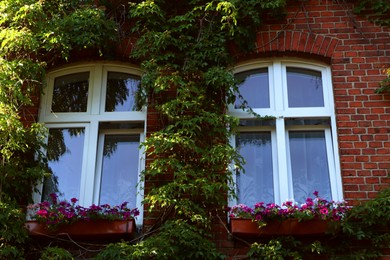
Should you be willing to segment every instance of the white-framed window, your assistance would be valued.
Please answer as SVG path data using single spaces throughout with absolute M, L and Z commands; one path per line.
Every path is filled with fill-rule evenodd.
M 337 140 L 333 95 L 330 68 L 326 65 L 304 61 L 278 59 L 270 61 L 254 61 L 236 66 L 234 71 L 236 76 L 240 81 L 239 90 L 246 103 L 239 99 L 229 107 L 229 114 L 238 117 L 240 121 L 239 132 L 231 142 L 245 159 L 244 172 L 235 171 L 234 178 L 237 198 L 229 204 L 243 203 L 252 206 L 259 201 L 281 203 L 287 200 L 293 200 L 301 204 L 308 197 L 313 197 L 313 192 L 318 191 L 320 196 L 327 199 L 342 200 L 342 189 Z M 246 105 L 252 108 L 254 112 L 262 116 L 269 116 L 273 118 L 269 120 L 259 120 L 247 111 Z
M 140 184 L 140 172 L 144 169 L 143 151 L 138 147 L 144 138 L 145 132 L 146 109 L 136 107 L 136 96 L 142 73 L 140 69 L 129 65 L 97 63 L 90 65 L 79 65 L 54 71 L 47 74 L 47 82 L 41 102 L 39 119 L 49 130 L 46 152 L 49 166 L 52 172 L 52 176 L 44 180 L 39 188 L 41 192 L 35 195 L 35 201 L 47 200 L 50 193 L 56 192 L 61 199 L 78 198 L 81 205 L 103 204 L 118 205 L 127 200 L 131 208 L 138 207 L 142 215 L 142 188 Z M 138 216 L 137 223 L 142 222 L 142 216 Z

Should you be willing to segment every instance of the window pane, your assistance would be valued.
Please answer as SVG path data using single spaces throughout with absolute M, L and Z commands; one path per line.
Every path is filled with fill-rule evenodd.
M 321 72 L 306 69 L 296 68 L 287 68 L 287 77 L 288 97 L 288 101 L 289 107 L 324 107 L 323 90 L 321 75 Z
M 313 191 L 319 191 L 320 196 L 326 199 L 331 199 L 331 194 L 328 164 L 327 151 L 324 131 L 300 131 L 294 132 L 290 131 L 289 136 L 291 167 L 293 184 L 294 196 L 296 202 L 303 203 L 307 197 L 313 197 Z
M 107 112 L 130 111 L 136 111 L 135 96 L 137 91 L 140 83 L 140 78 L 129 74 L 116 72 L 109 72 L 108 74 L 106 99 L 105 110 Z
M 268 68 L 260 69 L 237 74 L 237 79 L 243 81 L 239 86 L 240 92 L 244 100 L 248 102 L 248 106 L 254 108 L 269 108 L 270 106 L 269 89 Z M 242 100 L 236 98 L 235 108 L 245 108 L 247 104 L 242 104 Z
M 43 200 L 48 200 L 51 193 L 57 193 L 60 198 L 64 198 L 68 200 L 74 197 L 79 198 L 80 185 L 82 166 L 84 139 L 84 128 L 62 128 L 60 129 L 50 129 L 49 134 L 47 154 L 48 160 L 48 164 L 52 172 L 52 176 L 45 179 L 43 190 Z
M 52 106 L 52 112 L 86 112 L 87 110 L 88 95 L 89 79 L 89 72 L 85 72 L 81 73 L 70 74 L 65 76 L 57 77 L 54 84 Z
M 118 205 L 125 201 L 129 202 L 129 207 L 136 207 L 136 195 L 137 191 L 136 189 L 138 173 L 139 149 L 139 135 L 105 135 L 103 155 L 102 175 L 99 204 L 105 204 Z
M 243 203 L 247 205 L 252 206 L 259 201 L 263 201 L 267 203 L 274 201 L 273 174 L 272 157 L 271 134 L 270 132 L 266 132 L 262 133 L 241 133 L 237 138 L 237 145 L 240 153 L 244 158 L 246 163 L 244 164 L 245 173 L 237 173 L 237 179 L 236 179 L 238 190 L 238 197 L 239 203 Z

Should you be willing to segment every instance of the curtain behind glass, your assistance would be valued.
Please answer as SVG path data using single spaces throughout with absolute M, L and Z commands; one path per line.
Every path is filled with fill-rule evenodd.
M 264 132 L 260 133 L 241 133 L 237 138 L 237 146 L 241 155 L 244 157 L 246 163 L 244 164 L 245 173 L 237 173 L 236 179 L 238 198 L 239 203 L 243 203 L 250 206 L 254 206 L 255 203 L 262 201 L 268 203 L 274 201 L 273 174 L 272 157 L 271 134 L 270 132 Z
M 290 131 L 289 134 L 290 156 L 291 160 L 291 168 L 293 184 L 294 196 L 296 202 L 303 203 L 307 197 L 313 197 L 313 192 L 318 191 L 321 197 L 330 200 L 331 196 L 328 161 L 326 148 L 325 135 L 324 131 Z

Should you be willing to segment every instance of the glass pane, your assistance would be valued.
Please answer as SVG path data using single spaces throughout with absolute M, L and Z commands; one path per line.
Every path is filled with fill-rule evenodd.
M 321 72 L 306 69 L 296 68 L 287 68 L 287 75 L 288 97 L 288 101 L 289 107 L 324 107 L 323 88 L 322 83 Z
M 57 77 L 54 84 L 52 106 L 52 112 L 86 112 L 87 110 L 88 95 L 89 79 L 89 72 L 85 72 L 81 73 L 70 74 L 65 76 Z
M 237 145 L 239 152 L 244 158 L 246 163 L 244 164 L 245 173 L 237 173 L 236 183 L 237 181 L 238 192 L 237 192 L 239 203 L 243 203 L 250 206 L 254 206 L 255 203 L 262 201 L 268 203 L 274 201 L 273 169 L 272 162 L 271 132 L 265 132 L 263 133 L 241 133 L 237 138 Z
M 57 193 L 60 198 L 69 200 L 74 197 L 79 198 L 81 176 L 83 155 L 84 137 L 84 128 L 62 128 L 58 129 L 50 129 L 49 133 L 47 154 L 49 166 L 52 172 L 52 176 L 45 179 L 43 190 L 43 200 L 49 200 L 49 194 L 53 193 Z
M 239 86 L 240 92 L 244 100 L 237 98 L 236 97 L 235 108 L 245 108 L 247 105 L 252 108 L 270 108 L 269 87 L 269 83 L 268 68 L 263 69 L 259 69 L 237 74 L 236 78 L 243 81 Z M 242 104 L 243 100 L 247 102 L 247 104 Z
M 325 141 L 325 135 L 324 131 L 300 131 L 294 132 L 290 131 L 289 136 L 290 152 L 292 176 L 294 195 L 295 202 L 303 203 L 307 197 L 313 197 L 313 192 L 318 191 L 320 196 L 326 199 L 331 199 L 331 194 L 328 163 L 326 142 Z
M 129 202 L 128 207 L 136 207 L 136 197 L 137 189 L 136 189 L 138 173 L 139 149 L 139 135 L 105 135 L 102 168 L 102 174 L 99 204 L 104 204 L 117 205 L 122 203 L 125 201 Z
M 106 112 L 131 111 L 136 111 L 135 96 L 137 91 L 140 83 L 140 78 L 129 74 L 116 72 L 108 72 L 107 89 L 105 109 Z

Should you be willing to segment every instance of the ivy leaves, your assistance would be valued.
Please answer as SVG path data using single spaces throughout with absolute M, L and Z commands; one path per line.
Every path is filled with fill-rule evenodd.
M 233 61 L 228 49 L 230 43 L 236 40 L 252 46 L 255 28 L 260 25 L 262 11 L 278 9 L 284 6 L 285 0 L 253 0 L 205 1 L 199 0 L 174 2 L 165 0 L 153 1 L 131 1 L 129 13 L 133 25 L 132 32 L 136 42 L 132 57 L 139 60 L 145 72 L 141 82 L 142 93 L 146 94 L 144 101 L 149 100 L 149 104 L 159 112 L 165 123 L 162 130 L 151 134 L 143 144 L 148 155 L 153 158 L 144 173 L 144 178 L 148 180 L 158 180 L 145 196 L 145 203 L 152 208 L 174 208 L 178 218 L 182 218 L 206 228 L 210 223 L 210 209 L 221 209 L 226 205 L 227 196 L 232 193 L 232 174 L 228 166 L 234 161 L 239 168 L 243 161 L 235 149 L 229 145 L 229 139 L 238 121 L 225 114 L 229 104 L 234 102 L 238 90 L 235 79 L 229 68 Z M 155 95 L 165 96 L 155 100 Z

